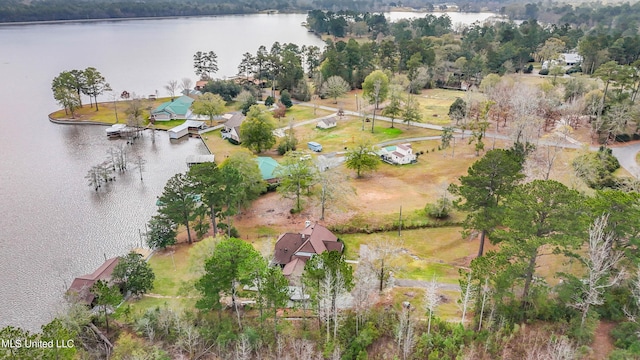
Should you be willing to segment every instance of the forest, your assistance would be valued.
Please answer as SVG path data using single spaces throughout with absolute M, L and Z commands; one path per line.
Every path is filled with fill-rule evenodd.
M 614 20 L 621 16 L 633 19 L 634 6 L 622 5 L 579 10 L 580 16 L 571 19 L 567 7 L 555 10 L 567 23 L 547 25 L 534 19 L 455 28 L 446 15 L 390 22 L 380 15 L 347 11 L 309 11 L 308 28 L 326 39 L 325 49 L 276 43 L 242 55 L 237 81 L 212 79 L 217 68 L 214 52 L 194 54 L 194 71 L 207 83 L 198 101 L 233 106 L 248 117 L 240 128 L 242 145 L 214 144 L 233 152 L 218 164 L 197 165 L 169 180 L 157 202 L 158 214 L 148 221 L 147 242 L 158 254 L 147 264 L 134 255 L 123 257 L 111 284 L 99 282 L 89 290 L 95 297 L 95 312 L 72 300 L 67 310 L 36 333 L 10 326 L 0 330 L 0 339 L 72 340 L 76 347 L 51 350 L 0 347 L 0 357 L 18 359 L 47 358 L 200 359 L 640 359 L 640 273 L 638 251 L 640 228 L 640 185 L 635 174 L 622 172 L 615 151 L 639 136 L 640 45 L 637 28 Z M 315 204 L 339 213 L 331 206 L 355 196 L 357 207 L 365 203 L 346 184 L 362 189 L 381 176 L 389 182 L 408 173 L 418 184 L 432 172 L 450 181 L 445 188 L 430 187 L 429 202 L 405 222 L 384 215 L 361 212 L 352 219 L 324 223 L 346 247 L 345 253 L 327 250 L 308 259 L 300 276 L 286 278 L 278 266 L 271 266 L 273 244 L 263 239 L 274 235 L 265 224 L 240 227 L 254 205 L 264 197 L 290 205 L 285 219 L 302 219 L 301 211 Z M 339 134 L 291 127 L 279 143 L 282 182 L 273 193 L 262 179 L 254 155 L 275 154 L 274 125 L 296 107 L 290 99 L 307 102 L 314 116 L 319 104 L 352 112 L 340 126 L 355 123 L 360 140 L 345 148 L 343 142 L 330 143 Z M 428 231 L 445 231 L 439 242 L 455 236 L 474 249 L 443 271 L 441 262 L 415 270 L 407 230 Z M 382 167 L 373 144 L 388 134 L 408 133 L 427 123 L 441 126 L 430 145 L 415 144 L 423 150 L 416 165 Z M 96 99 L 107 81 L 93 68 L 63 72 L 51 82 L 55 99 L 72 114 L 79 106 L 80 92 Z M 324 136 L 324 145 L 345 152 L 345 165 L 321 172 L 295 144 L 310 133 Z M 577 65 L 563 64 L 562 53 L 582 56 Z M 420 289 L 397 286 L 401 280 L 420 281 Z M 447 113 L 434 115 L 435 102 L 446 102 Z M 375 127 L 376 116 L 386 117 L 391 126 Z M 417 248 L 432 246 L 431 239 L 419 238 Z M 255 103 L 267 93 L 266 103 L 273 111 Z M 167 295 L 144 296 L 167 289 Z M 123 292 L 132 296 L 120 306 Z M 599 349 L 604 338 L 610 349 Z M 450 250 L 444 245 L 437 250 L 443 254 Z M 403 230 L 405 245 L 397 243 Z M 181 231 L 183 244 L 175 244 Z M 368 251 L 353 248 L 366 244 Z

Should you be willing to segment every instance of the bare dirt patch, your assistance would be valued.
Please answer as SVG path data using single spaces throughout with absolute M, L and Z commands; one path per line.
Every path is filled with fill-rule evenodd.
M 613 340 L 610 335 L 611 330 L 616 326 L 616 323 L 608 321 L 600 321 L 597 328 L 596 328 L 594 340 L 591 346 L 593 353 L 591 356 L 592 360 L 602 359 L 606 359 L 609 353 L 614 350 L 615 347 L 613 343 Z

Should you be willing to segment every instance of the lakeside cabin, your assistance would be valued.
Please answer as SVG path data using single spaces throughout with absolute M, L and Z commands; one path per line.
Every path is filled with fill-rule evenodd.
M 189 134 L 199 135 L 198 131 L 206 128 L 206 125 L 204 121 L 187 120 L 182 124 L 177 126 L 169 130 L 168 129 L 169 139 L 178 139 Z
M 194 99 L 188 96 L 180 96 L 180 97 L 164 103 L 160 105 L 155 109 L 151 113 L 150 119 L 153 123 L 153 121 L 166 121 L 183 119 L 187 119 L 187 113 Z
M 95 296 L 90 290 L 93 285 L 99 280 L 102 280 L 107 282 L 111 282 L 112 274 L 114 269 L 119 262 L 119 257 L 115 257 L 107 260 L 97 269 L 93 273 L 80 276 L 75 278 L 67 291 L 67 293 L 73 294 L 77 296 L 77 300 L 90 306 L 92 305 L 95 298 Z

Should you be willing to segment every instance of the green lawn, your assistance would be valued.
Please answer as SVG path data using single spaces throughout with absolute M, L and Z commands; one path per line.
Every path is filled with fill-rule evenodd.
M 248 152 L 249 150 L 239 145 L 231 144 L 228 140 L 222 139 L 221 135 L 220 130 L 216 130 L 203 134 L 202 138 L 211 152 L 211 153 L 215 155 L 215 162 L 220 165 L 227 157 L 233 153 L 237 152 L 242 151 Z
M 156 128 L 157 129 L 168 130 L 173 128 L 184 123 L 186 121 L 184 120 L 171 120 L 167 121 L 156 121 L 154 124 Z
M 337 122 L 337 127 L 326 129 L 321 129 L 317 128 L 315 123 L 309 124 L 295 128 L 295 134 L 301 144 L 303 144 L 309 141 L 315 141 L 323 145 L 323 152 L 344 151 L 344 147 L 349 147 L 356 143 L 363 136 L 372 137 L 374 143 L 397 139 L 426 136 L 437 136 L 441 133 L 438 131 L 401 125 L 397 123 L 394 128 L 390 128 L 390 123 L 387 122 L 377 121 L 375 125 L 374 134 L 371 133 L 371 122 L 364 122 L 364 132 L 362 129 L 363 123 L 361 118 L 351 117 L 347 116 Z
M 293 105 L 291 108 L 287 109 L 285 117 L 280 120 L 278 126 L 287 126 L 289 119 L 293 119 L 294 123 L 296 122 L 303 121 L 326 116 L 332 113 L 328 111 L 321 109 L 316 109 L 315 114 L 314 113 L 314 109 L 310 107 L 299 105 Z
M 440 228 L 409 230 L 402 231 L 402 236 L 398 237 L 397 231 L 374 234 L 347 234 L 339 236 L 345 243 L 347 250 L 346 256 L 350 259 L 356 259 L 361 244 L 367 244 L 378 240 L 389 241 L 398 241 L 403 250 L 403 254 L 399 260 L 400 269 L 396 275 L 397 278 L 424 280 L 430 280 L 433 276 L 437 276 L 439 282 L 458 283 L 458 268 L 465 263 L 467 257 L 472 256 L 477 252 L 477 241 L 469 241 L 461 237 L 461 228 L 457 227 Z

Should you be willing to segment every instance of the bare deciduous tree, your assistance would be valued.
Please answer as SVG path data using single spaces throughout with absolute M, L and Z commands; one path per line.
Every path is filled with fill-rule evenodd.
M 172 99 L 175 97 L 175 94 L 178 88 L 178 81 L 176 80 L 169 80 L 165 86 L 164 86 L 167 91 Z
M 192 90 L 193 85 L 193 81 L 189 78 L 182 78 L 180 85 L 180 88 L 183 92 Z
M 461 297 L 459 301 L 462 309 L 461 324 L 464 325 L 469 304 L 473 301 L 475 297 L 476 289 L 475 289 L 472 281 L 471 272 L 469 272 L 466 279 L 467 280 L 463 282 L 461 279 L 461 285 L 462 290 Z
M 402 247 L 401 241 L 395 238 L 376 238 L 361 251 L 361 257 L 360 261 L 361 267 L 363 267 L 373 274 L 377 284 L 378 291 L 382 292 L 387 287 L 391 285 L 393 272 L 398 270 L 398 265 L 397 261 L 400 255 Z
M 514 87 L 511 92 L 510 100 L 512 120 L 510 135 L 514 143 L 533 143 L 535 138 L 539 137 L 543 124 L 543 120 L 537 115 L 540 107 L 540 99 L 542 99 L 542 94 L 540 90 L 532 86 L 527 86 L 521 84 L 521 86 Z
M 356 334 L 359 334 L 360 325 L 363 324 L 370 309 L 373 304 L 377 303 L 378 297 L 377 284 L 376 279 L 372 271 L 367 266 L 358 266 L 355 273 L 355 285 L 352 292 L 353 300 L 353 309 L 356 315 Z
M 581 325 L 585 325 L 584 324 L 591 305 L 599 305 L 603 303 L 602 295 L 606 289 L 617 284 L 624 277 L 624 272 L 620 271 L 612 275 L 618 262 L 622 259 L 623 253 L 613 248 L 616 238 L 613 232 L 607 232 L 608 213 L 596 219 L 589 230 L 589 235 L 588 252 L 585 258 L 581 259 L 587 270 L 587 278 L 582 281 L 583 285 L 581 294 L 576 297 L 575 303 L 571 305 L 582 311 Z
M 403 360 L 406 360 L 411 354 L 415 340 L 414 336 L 415 320 L 412 316 L 412 313 L 414 309 L 409 302 L 404 302 L 402 305 L 402 311 L 399 316 L 399 323 L 396 330 L 396 342 L 400 351 Z
M 427 283 L 425 290 L 424 299 L 424 306 L 428 313 L 428 329 L 427 334 L 430 334 L 431 322 L 434 313 L 438 306 L 440 302 L 440 296 L 438 292 L 439 286 L 434 276 L 431 281 Z

